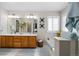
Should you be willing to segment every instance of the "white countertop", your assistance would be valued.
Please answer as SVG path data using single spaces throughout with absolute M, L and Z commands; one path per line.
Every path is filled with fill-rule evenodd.
M 37 36 L 37 34 L 33 34 L 29 33 L 30 34 L 0 34 L 0 36 Z
M 67 39 L 62 37 L 54 37 L 54 39 L 64 41 L 71 41 L 71 39 Z M 78 40 L 79 40 L 79 39 L 78 38 Z

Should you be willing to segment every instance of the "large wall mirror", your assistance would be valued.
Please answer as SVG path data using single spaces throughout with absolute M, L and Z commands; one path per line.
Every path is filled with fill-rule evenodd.
M 36 25 L 38 24 L 34 25 L 34 21 L 36 20 L 32 19 L 20 18 L 8 18 L 8 22 L 7 20 L 8 23 L 6 24 L 8 24 L 8 28 L 6 29 L 8 29 L 8 33 L 12 33 L 10 34 L 15 33 L 32 33 L 34 29 L 34 26 L 38 26 Z M 35 21 L 35 23 L 36 23 L 36 22 Z

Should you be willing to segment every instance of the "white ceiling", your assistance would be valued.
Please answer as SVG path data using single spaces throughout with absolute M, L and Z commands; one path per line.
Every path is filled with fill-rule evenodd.
M 68 4 L 68 2 L 1 2 L 3 8 L 9 11 L 60 11 L 64 9 Z

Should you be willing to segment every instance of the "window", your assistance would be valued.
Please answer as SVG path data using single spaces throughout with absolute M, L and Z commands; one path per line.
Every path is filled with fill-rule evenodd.
M 59 31 L 59 16 L 54 16 L 52 17 L 48 17 L 48 31 Z
M 54 16 L 53 19 L 53 31 L 59 31 L 59 17 L 58 16 Z
M 53 18 L 52 17 L 48 17 L 48 31 L 52 31 L 53 30 L 52 26 L 53 26 L 52 22 L 53 24 Z

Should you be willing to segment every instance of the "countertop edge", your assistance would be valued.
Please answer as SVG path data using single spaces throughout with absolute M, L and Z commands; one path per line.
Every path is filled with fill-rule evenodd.
M 0 34 L 0 36 L 37 36 L 37 34 Z
M 55 40 L 64 41 L 77 41 L 75 40 L 67 39 L 62 37 L 54 37 Z M 79 42 L 79 39 L 78 40 Z

